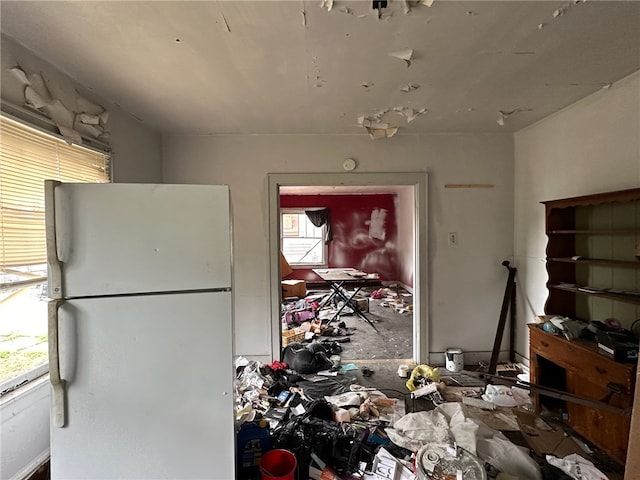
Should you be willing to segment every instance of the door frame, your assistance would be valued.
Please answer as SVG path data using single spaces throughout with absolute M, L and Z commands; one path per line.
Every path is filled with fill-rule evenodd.
M 429 356 L 428 346 L 429 318 L 428 272 L 428 176 L 427 172 L 361 173 L 275 173 L 267 175 L 268 189 L 268 240 L 271 332 L 272 358 L 279 358 L 281 346 L 281 312 L 281 291 L 279 239 L 280 233 L 280 186 L 383 186 L 396 185 L 413 187 L 414 195 L 414 283 L 413 360 L 418 363 L 427 363 Z

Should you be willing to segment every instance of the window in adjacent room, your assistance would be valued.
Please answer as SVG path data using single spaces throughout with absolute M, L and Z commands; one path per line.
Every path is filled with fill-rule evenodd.
M 280 214 L 281 216 L 281 240 L 282 252 L 290 266 L 323 266 L 327 264 L 327 249 L 325 243 L 326 226 L 316 227 L 309 219 L 305 213 L 305 209 L 282 209 Z
M 47 318 L 47 277 L 44 198 L 44 179 L 51 179 L 67 182 L 109 182 L 109 157 L 107 153 L 73 145 L 69 145 L 59 138 L 27 126 L 4 116 L 0 116 L 0 394 L 9 392 L 16 387 L 48 371 Z

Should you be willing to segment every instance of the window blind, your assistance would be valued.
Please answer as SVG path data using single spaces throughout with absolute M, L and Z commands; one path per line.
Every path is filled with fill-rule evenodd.
M 109 155 L 74 145 L 70 146 L 62 140 L 19 123 L 4 116 L 0 116 L 0 272 L 12 268 L 46 263 L 45 219 L 44 200 L 44 179 L 51 179 L 67 182 L 102 183 L 109 182 Z

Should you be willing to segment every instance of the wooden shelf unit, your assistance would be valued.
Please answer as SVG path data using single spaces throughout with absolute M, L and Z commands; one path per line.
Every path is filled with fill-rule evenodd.
M 640 315 L 640 188 L 542 202 L 545 207 L 545 232 L 547 236 L 546 260 L 548 297 L 545 306 L 545 314 L 562 316 L 587 321 L 615 318 L 628 329 Z M 606 400 L 612 407 L 631 408 L 633 401 L 637 364 L 617 362 L 598 352 L 596 341 L 570 340 L 544 332 L 538 325 L 529 325 L 531 382 L 598 401 Z M 532 395 L 538 412 L 543 405 L 559 408 L 567 414 L 569 426 L 623 464 L 626 459 L 631 417 L 579 405 Z M 610 385 L 618 392 L 613 394 Z
M 542 202 L 545 207 L 545 230 L 548 238 L 546 266 L 548 274 L 547 286 L 549 293 L 545 307 L 545 313 L 589 321 L 606 319 L 595 316 L 606 311 L 616 313 L 622 312 L 629 318 L 617 318 L 622 324 L 628 326 L 640 316 L 640 226 L 640 188 Z M 634 306 L 626 309 L 603 304 L 601 300 L 626 304 Z M 594 312 L 594 300 L 597 296 L 600 308 Z M 598 291 L 584 291 L 585 287 L 595 287 Z

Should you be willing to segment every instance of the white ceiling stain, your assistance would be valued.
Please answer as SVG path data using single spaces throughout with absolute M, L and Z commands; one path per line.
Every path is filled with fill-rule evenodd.
M 75 79 L 79 84 L 161 132 L 199 134 L 368 133 L 352 120 L 385 104 L 418 110 L 428 105 L 430 115 L 388 125 L 401 133 L 515 132 L 640 69 L 640 1 L 491 1 L 389 2 L 380 12 L 380 20 L 370 1 L 334 2 L 330 0 L 272 1 L 70 1 L 48 2 L 25 0 L 18 2 L 2 2 L 1 31 Z M 388 57 L 389 52 L 401 52 L 410 46 L 416 51 L 407 70 Z M 527 110 L 508 115 L 500 126 L 495 114 L 526 106 Z M 9 75 L 6 79 L 20 86 L 21 79 Z M 406 85 L 419 85 L 420 89 L 402 90 Z M 457 114 L 473 107 L 473 114 Z

